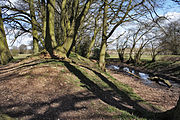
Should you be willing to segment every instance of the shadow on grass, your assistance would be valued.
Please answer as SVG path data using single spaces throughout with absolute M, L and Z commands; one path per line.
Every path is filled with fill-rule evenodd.
M 0 79 L 0 83 L 1 81 L 10 80 L 11 78 L 15 78 L 22 77 L 22 75 L 19 75 L 17 72 L 22 69 L 25 69 L 26 68 L 35 66 L 39 64 L 54 62 L 57 62 L 57 60 L 49 59 L 40 60 L 42 59 L 36 59 L 38 60 L 34 60 L 27 62 L 17 65 L 10 67 L 12 66 L 8 67 L 8 66 L 4 68 L 0 68 L 0 75 L 2 74 L 1 78 Z M 6 75 L 2 75 L 5 74 L 8 73 L 10 73 Z
M 22 101 L 19 103 L 6 106 L 7 105 L 1 105 L 0 107 L 0 111 L 4 114 L 6 114 L 10 116 L 10 117 L 19 118 L 26 117 L 27 120 L 27 118 L 30 120 L 56 120 L 59 118 L 63 119 L 63 120 L 68 118 L 65 115 L 65 118 L 61 117 L 61 114 L 70 111 L 76 111 L 89 109 L 85 106 L 76 106 L 76 104 L 85 101 L 97 99 L 97 97 L 89 92 L 87 91 L 82 91 L 80 92 L 79 92 L 71 94 L 63 95 L 55 99 L 45 102 L 41 102 L 27 103 Z M 80 116 L 67 115 L 70 118 L 68 119 L 73 119 L 76 117 L 82 117 Z M 16 110 L 15 109 L 19 108 L 20 109 Z M 95 115 L 97 115 L 96 117 L 99 115 L 97 114 Z M 90 117 L 94 117 L 96 116 L 92 116 Z M 12 112 L 13 107 L 14 109 Z M 7 110 L 10 109 L 9 111 Z M 104 116 L 107 117 L 109 116 Z M 110 115 L 109 118 L 111 117 Z M 103 116 L 102 114 L 101 116 Z
M 64 64 L 69 70 L 70 71 L 80 79 L 83 84 L 85 84 L 85 87 L 89 90 L 104 102 L 121 110 L 124 110 L 139 117 L 148 118 L 149 118 L 153 119 L 155 114 L 152 112 L 148 110 L 139 104 L 138 102 L 142 102 L 140 101 L 135 101 L 130 98 L 128 94 L 123 91 L 118 89 L 116 85 L 115 85 L 104 76 L 100 73 L 87 67 L 86 68 L 92 71 L 104 82 L 110 86 L 113 90 L 104 90 L 101 88 L 95 83 L 88 78 L 79 70 L 74 66 L 68 63 L 69 62 L 64 62 Z M 159 111 L 155 108 L 153 107 L 151 108 L 157 111 Z M 117 93 L 118 95 L 118 100 L 117 97 Z
M 51 98 L 45 101 L 36 99 L 37 98 L 32 98 L 32 101 L 26 101 L 27 98 L 22 94 L 28 94 L 28 92 L 26 93 L 22 93 L 15 95 L 13 95 L 7 91 L 1 91 L 6 93 L 7 92 L 10 94 L 7 95 L 13 96 L 13 100 L 10 96 L 10 100 L 8 100 L 0 101 L 0 114 L 6 114 L 11 117 L 16 118 L 32 120 L 55 120 L 60 119 L 64 120 L 69 119 L 97 119 L 101 118 L 108 119 L 112 119 L 113 115 L 108 115 L 100 112 L 100 113 L 96 111 L 92 108 L 90 110 L 92 111 L 88 111 L 91 106 L 89 105 L 82 105 L 81 101 L 82 102 L 90 101 L 98 99 L 99 96 L 97 96 L 91 92 L 87 90 L 82 91 L 78 92 L 69 93 L 67 88 L 67 92 L 63 93 L 60 89 L 59 94 L 57 91 L 51 95 L 50 96 Z M 12 72 L 17 71 L 20 69 L 24 69 L 28 67 L 37 65 L 41 63 L 43 63 L 60 62 L 56 60 L 50 60 L 44 61 L 34 60 L 36 61 L 32 61 L 21 64 L 21 67 L 15 67 Z M 15 76 L 15 74 L 12 74 L 9 78 L 4 78 L 4 80 L 11 80 L 11 78 L 20 76 Z M 66 68 L 73 67 L 68 62 L 62 62 L 68 67 Z M 97 86 L 94 86 L 94 92 L 98 92 Z M 112 91 L 101 91 L 103 92 L 107 92 L 106 94 L 112 93 Z M 84 74 L 80 74 L 80 78 L 85 76 L 81 76 Z M 22 97 L 18 98 L 20 96 L 24 96 L 24 98 L 20 99 Z M 131 116 L 127 116 L 127 118 L 131 119 Z M 68 112 L 72 112 L 71 114 L 67 114 Z M 17 91 L 12 91 L 13 93 L 13 94 Z M 85 113 L 84 115 L 83 111 L 87 111 Z M 79 116 L 79 112 L 82 112 L 81 114 Z M 74 75 L 78 75 L 74 73 L 73 71 Z M 86 104 L 92 104 L 90 103 L 92 102 L 88 103 Z M 37 94 L 41 94 L 42 93 L 37 93 Z M 77 112 L 74 114 L 72 113 Z M 80 105 L 77 104 L 80 103 Z M 83 78 L 82 81 L 84 80 Z
M 89 109 L 86 107 L 77 107 L 76 104 L 80 102 L 96 99 L 100 99 L 104 102 L 121 110 L 124 110 L 128 112 L 137 116 L 147 118 L 152 117 L 153 113 L 142 107 L 139 103 L 137 103 L 141 101 L 135 101 L 131 99 L 128 95 L 128 94 L 123 91 L 118 89 L 116 85 L 115 85 L 104 76 L 100 73 L 87 67 L 86 68 L 90 70 L 96 74 L 102 81 L 109 85 L 112 89 L 113 90 L 105 90 L 99 86 L 82 73 L 81 71 L 74 66 L 67 62 L 63 62 L 64 64 L 70 72 L 77 76 L 89 91 L 85 91 L 78 92 L 76 93 L 63 95 L 59 95 L 59 97 L 57 97 L 46 102 L 38 101 L 28 103 L 25 101 L 19 101 L 19 103 L 13 103 L 13 101 L 9 104 L 1 104 L 0 107 L 0 113 L 4 113 L 12 117 L 19 118 L 26 117 L 30 116 L 29 117 L 30 120 L 55 120 L 59 118 L 66 119 L 81 119 L 82 116 L 76 116 L 70 115 L 66 117 L 61 117 L 62 114 L 67 112 L 70 111 L 76 111 Z M 42 63 L 57 62 L 56 60 L 49 60 L 45 61 L 35 60 L 36 61 L 31 61 L 27 63 L 23 63 L 20 67 L 10 68 L 10 70 L 15 71 L 19 69 L 37 65 L 38 64 Z M 108 115 L 100 114 L 99 113 L 93 114 L 89 113 L 89 116 L 84 117 L 87 118 L 98 119 L 99 117 L 104 118 L 110 119 L 113 117 Z M 90 92 L 88 92 L 90 91 L 94 94 L 89 94 Z M 17 77 L 12 75 L 11 77 Z M 18 110 L 15 109 L 18 108 Z
M 8 63 L 7 65 L 3 65 L 0 67 L 0 71 L 7 70 L 11 71 L 22 68 L 33 66 L 41 63 L 45 63 L 57 61 L 53 59 L 44 59 L 44 61 L 41 59 L 35 59 L 37 60 L 28 61 L 30 62 L 25 62 L 21 64 L 17 64 L 17 65 L 10 67 L 12 66 L 9 67 Z M 0 74 L 4 73 L 5 72 L 0 72 Z

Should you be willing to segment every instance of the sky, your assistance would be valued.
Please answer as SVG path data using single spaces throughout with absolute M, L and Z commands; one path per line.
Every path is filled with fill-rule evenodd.
M 175 21 L 179 19 L 180 19 L 180 5 L 179 5 L 171 0 L 165 0 L 161 6 L 161 8 L 156 9 L 156 11 L 158 15 L 159 16 L 163 16 L 167 17 L 169 21 Z M 113 39 L 117 38 L 119 35 L 124 33 L 125 29 L 123 27 L 119 26 L 110 38 L 109 42 L 110 41 Z M 111 44 L 113 45 L 109 45 L 109 49 L 114 49 L 115 47 L 114 45 L 113 47 L 114 42 Z M 126 26 L 125 26 L 126 28 L 128 27 Z M 131 27 L 133 26 L 128 26 Z M 167 22 L 168 24 L 168 21 Z
M 157 12 L 159 16 L 164 16 L 168 17 L 171 21 L 178 20 L 176 19 L 180 18 L 180 5 L 179 5 L 176 3 L 170 0 L 165 0 L 164 4 L 162 4 L 162 7 L 164 8 L 160 8 L 155 11 Z M 22 44 L 28 45 L 30 42 L 28 41 L 32 41 L 32 37 L 31 37 L 28 35 L 20 37 L 19 37 L 15 43 L 14 42 L 13 46 L 20 46 Z M 123 33 L 124 31 L 124 29 L 122 27 L 118 27 L 116 31 L 115 31 L 110 39 L 113 39 L 117 37 L 118 35 Z M 13 36 L 7 36 L 7 41 L 10 48 L 11 48 L 12 42 L 11 42 L 13 38 L 11 37 Z M 10 0 L 11 2 L 15 2 L 17 0 Z M 28 48 L 30 48 L 29 46 Z

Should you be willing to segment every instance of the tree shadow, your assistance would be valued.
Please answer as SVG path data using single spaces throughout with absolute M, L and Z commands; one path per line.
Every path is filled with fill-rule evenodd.
M 12 117 L 19 118 L 30 116 L 30 120 L 55 120 L 59 118 L 62 113 L 70 111 L 76 111 L 84 109 L 84 110 L 89 109 L 85 106 L 79 106 L 81 107 L 76 106 L 76 104 L 81 102 L 90 100 L 97 99 L 97 97 L 89 92 L 90 91 L 81 91 L 76 93 L 64 95 L 46 102 L 42 102 L 26 103 L 20 103 L 22 102 L 10 105 L 1 105 L 0 107 L 0 111 L 3 113 L 8 115 Z M 19 106 L 19 109 L 18 110 L 14 110 L 12 111 L 13 108 L 18 108 Z M 40 112 L 37 111 L 40 109 L 45 109 Z M 8 109 L 11 109 L 9 112 Z M 70 115 L 69 117 L 71 117 Z
M 25 62 L 21 64 L 19 64 L 12 66 L 9 67 L 9 65 L 2 66 L 0 69 L 0 74 L 6 73 L 5 72 L 8 71 L 15 71 L 15 70 L 27 67 L 34 66 L 41 63 L 45 63 L 57 61 L 54 59 L 44 59 L 44 61 L 41 60 L 43 59 L 35 59 L 37 60 L 28 61 L 30 62 Z M 2 71 L 6 71 L 4 72 Z
M 102 113 L 98 113 L 97 111 L 88 111 L 89 108 L 85 105 L 77 106 L 78 103 L 99 99 L 96 95 L 92 94 L 90 91 L 86 90 L 84 91 L 82 91 L 71 94 L 67 94 L 51 100 L 46 102 L 37 102 L 29 103 L 23 102 L 22 104 L 22 101 L 19 103 L 8 105 L 1 105 L 0 108 L 1 113 L 0 114 L 2 113 L 14 118 L 26 119 L 31 120 L 68 120 L 91 119 L 101 119 L 99 118 L 106 119 L 112 119 L 113 115 L 109 115 Z M 80 115 L 75 115 L 71 113 L 70 115 L 65 114 L 65 115 L 62 114 L 68 112 L 82 112 Z M 131 116 L 127 116 L 129 115 L 125 116 L 124 117 L 131 119 Z M 85 115 L 82 111 L 87 111 Z M 41 110 L 42 109 L 41 113 L 37 111 Z M 10 111 L 7 110 L 10 109 Z
M 85 101 L 96 99 L 100 99 L 104 102 L 121 110 L 124 110 L 130 113 L 138 116 L 141 117 L 147 118 L 152 117 L 152 112 L 147 110 L 147 109 L 138 104 L 141 101 L 135 101 L 131 99 L 128 95 L 128 94 L 123 91 L 118 89 L 116 85 L 115 85 L 104 76 L 100 73 L 90 68 L 86 67 L 88 69 L 95 73 L 102 81 L 109 85 L 113 90 L 105 90 L 92 81 L 87 77 L 78 69 L 74 66 L 69 63 L 70 62 L 60 61 L 66 66 L 68 70 L 78 77 L 81 81 L 89 91 L 85 91 L 78 92 L 76 93 L 63 95 L 54 99 L 52 99 L 49 101 L 44 102 L 40 101 L 29 103 L 28 103 L 24 101 L 19 101 L 19 103 L 13 103 L 13 102 L 10 104 L 0 105 L 0 112 L 3 113 L 7 114 L 12 117 L 20 118 L 28 116 L 30 116 L 30 120 L 54 120 L 59 119 L 60 116 L 61 118 L 61 114 L 70 111 L 76 111 L 86 109 L 84 110 L 89 109 L 86 107 L 77 107 L 76 104 Z M 25 63 L 23 63 L 21 67 L 14 68 L 13 71 L 16 71 L 22 68 L 24 68 L 42 63 L 55 62 L 53 61 L 57 62 L 57 60 L 52 60 L 42 61 L 34 60 L 36 61 L 32 61 Z M 111 120 L 112 116 L 105 115 L 97 113 L 98 114 L 93 114 L 86 118 L 98 119 L 100 116 Z M 64 117 L 63 120 L 68 119 L 77 119 L 81 117 L 77 116 L 70 116 L 68 117 Z M 39 113 L 38 110 L 42 108 L 42 109 L 45 109 L 43 113 Z M 14 77 L 15 74 L 11 74 L 13 75 L 9 77 Z M 90 91 L 94 94 L 89 94 L 90 92 L 88 92 Z M 18 110 L 17 110 L 13 108 L 18 108 Z M 12 109 L 9 112 L 8 109 Z M 84 67 L 86 66 L 81 66 Z
M 84 85 L 85 83 L 85 87 L 98 97 L 100 99 L 104 102 L 121 110 L 124 110 L 139 117 L 149 118 L 154 119 L 154 117 L 155 113 L 145 108 L 141 105 L 138 103 L 142 101 L 135 101 L 130 98 L 128 94 L 123 91 L 118 89 L 116 85 L 115 85 L 104 76 L 100 73 L 87 67 L 83 66 L 81 67 L 84 67 L 90 70 L 96 74 L 102 81 L 109 85 L 113 90 L 104 90 L 101 88 L 95 83 L 88 78 L 79 70 L 74 66 L 67 62 L 64 62 L 64 64 L 68 69 L 71 72 L 79 78 Z M 153 107 L 150 109 L 154 109 L 155 111 L 159 111 L 155 108 Z
M 12 78 L 24 77 L 22 76 L 24 75 L 20 75 L 18 74 L 19 70 L 20 70 L 31 67 L 35 66 L 39 64 L 45 63 L 56 62 L 57 62 L 57 60 L 51 59 L 46 59 L 43 61 L 40 59 L 36 59 L 38 60 L 35 60 L 27 62 L 17 65 L 10 67 L 7 66 L 6 68 L 0 68 L 0 73 L 1 77 L 0 78 L 0 83 L 1 81 L 10 80 Z M 31 69 L 33 68 L 29 68 Z

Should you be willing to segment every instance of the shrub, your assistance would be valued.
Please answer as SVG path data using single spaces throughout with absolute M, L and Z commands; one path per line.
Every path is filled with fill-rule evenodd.
M 19 50 L 20 55 L 21 54 L 25 54 L 27 51 L 27 46 L 25 44 L 21 44 L 23 45 L 20 45 Z

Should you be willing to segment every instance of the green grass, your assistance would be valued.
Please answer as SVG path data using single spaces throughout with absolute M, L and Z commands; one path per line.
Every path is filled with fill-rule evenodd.
M 139 101 L 138 103 L 144 104 L 145 105 L 152 106 L 139 97 L 138 95 L 133 92 L 132 88 L 127 85 L 122 83 L 118 81 L 109 74 L 101 71 L 100 70 L 95 68 L 91 68 L 92 67 L 90 66 L 86 66 L 90 68 L 88 69 L 85 67 L 81 67 L 75 64 L 73 66 L 83 74 L 88 79 L 94 83 L 98 86 L 104 91 L 109 90 L 116 92 L 116 95 L 120 97 L 120 96 L 122 97 L 124 95 L 130 97 L 128 98 L 134 101 Z M 111 106 L 109 106 L 104 109 L 108 112 L 109 112 L 121 113 L 121 115 L 114 115 L 113 118 L 116 118 L 124 120 L 129 120 L 133 119 L 140 120 L 145 120 L 145 118 L 140 118 L 135 115 L 133 115 L 125 111 L 117 109 L 118 108 Z M 82 58 L 84 59 L 83 61 L 79 60 L 78 63 L 80 63 L 84 65 L 91 64 L 89 63 L 85 63 L 89 60 L 86 60 L 86 58 Z M 80 84 L 83 86 L 87 86 L 88 89 L 91 89 L 85 84 Z M 101 78 L 96 74 L 101 74 L 99 75 L 104 77 L 105 78 Z M 147 114 L 146 112 L 145 114 Z M 147 116 L 149 116 L 148 114 Z M 103 80 L 104 79 L 106 80 Z
M 0 120 L 17 120 L 19 119 L 12 118 L 5 114 L 0 114 Z
M 68 75 L 65 73 L 70 72 L 71 75 L 65 76 L 66 80 L 70 82 L 74 85 L 79 86 L 79 89 L 85 89 L 85 88 L 89 89 L 93 89 L 91 85 L 89 84 L 94 84 L 96 88 L 102 90 L 102 92 L 111 91 L 116 94 L 116 96 L 120 98 L 123 97 L 127 98 L 135 102 L 137 101 L 141 101 L 137 103 L 146 104 L 148 104 L 136 94 L 133 92 L 132 88 L 127 85 L 122 83 L 118 81 L 109 74 L 102 71 L 98 68 L 97 64 L 90 61 L 90 60 L 78 55 L 74 53 L 73 52 L 70 56 L 70 58 L 77 64 L 67 62 L 50 59 L 48 60 L 43 60 L 42 58 L 42 63 L 38 64 L 41 65 L 48 64 L 49 66 L 58 67 L 58 66 L 66 68 L 61 70 L 60 69 L 61 75 L 58 76 L 61 77 L 63 73 L 65 75 Z M 146 118 L 140 118 L 135 115 L 129 113 L 129 112 L 122 110 L 110 105 L 102 107 L 102 110 L 112 113 L 118 113 L 118 116 L 117 114 L 112 116 L 113 119 L 128 120 L 146 120 Z M 8 119 L 8 117 L 0 116 L 0 120 L 14 120 L 12 119 Z M 22 55 L 16 58 L 17 59 L 19 59 L 26 58 L 27 54 L 26 55 Z M 68 65 L 72 68 L 68 68 L 75 71 L 67 71 L 68 67 Z M 78 66 L 80 65 L 85 65 L 83 66 Z M 78 75 L 77 73 L 79 72 L 80 74 Z M 79 75 L 82 74 L 81 76 Z
M 152 69 L 157 69 L 169 66 L 169 65 L 173 63 L 169 61 L 158 61 L 156 62 L 150 63 L 146 63 L 145 66 L 145 68 Z
M 156 58 L 157 61 L 159 61 L 164 57 L 180 57 L 180 55 L 157 55 Z M 142 55 L 141 58 L 141 60 L 149 61 L 153 60 L 152 59 L 151 55 Z M 116 53 L 111 53 L 113 54 L 108 54 L 110 55 L 109 59 L 118 58 L 119 58 L 118 54 Z M 129 58 L 129 54 L 127 53 L 125 53 L 124 58 L 127 59 Z M 133 56 L 134 56 L 134 55 L 133 54 Z
M 32 55 L 30 54 L 19 54 L 15 56 L 12 57 L 15 59 L 22 59 L 27 58 L 25 57 Z
M 144 118 L 140 118 L 134 115 L 122 110 L 120 110 L 112 106 L 107 106 L 103 108 L 103 109 L 109 113 L 119 113 L 121 114 L 112 116 L 112 119 L 127 120 L 147 120 Z

